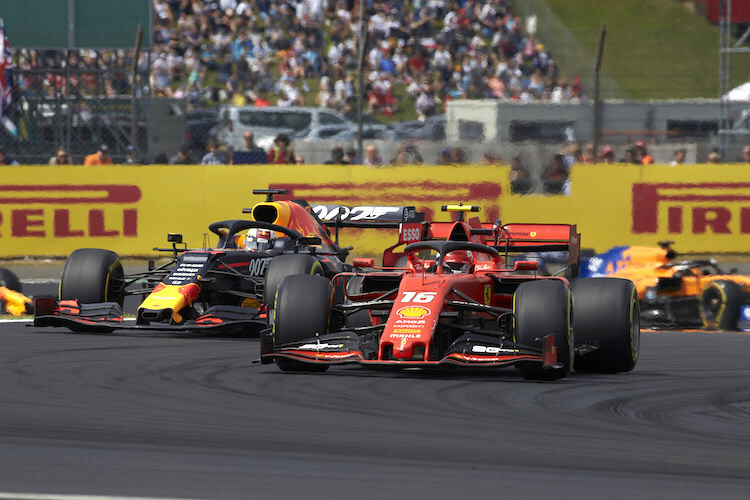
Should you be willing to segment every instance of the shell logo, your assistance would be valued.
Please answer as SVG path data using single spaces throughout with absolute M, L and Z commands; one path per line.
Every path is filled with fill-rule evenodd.
M 533 231 L 531 233 L 530 231 L 530 236 L 533 238 L 535 238 L 537 234 L 537 232 Z
M 408 307 L 403 307 L 396 311 L 398 315 L 402 318 L 413 318 L 420 319 L 429 314 L 430 314 L 430 310 L 423 307 L 417 306 L 406 306 Z

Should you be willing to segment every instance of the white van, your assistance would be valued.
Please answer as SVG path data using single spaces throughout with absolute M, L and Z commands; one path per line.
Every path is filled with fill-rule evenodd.
M 256 144 L 268 150 L 273 144 L 274 138 L 280 133 L 285 133 L 293 140 L 303 140 L 317 138 L 318 132 L 321 128 L 327 129 L 335 126 L 357 131 L 356 124 L 337 111 L 323 108 L 307 107 L 288 107 L 222 106 L 219 112 L 219 130 L 217 135 L 219 142 L 232 146 L 237 150 L 242 150 L 244 146 L 244 133 L 249 130 L 253 132 Z

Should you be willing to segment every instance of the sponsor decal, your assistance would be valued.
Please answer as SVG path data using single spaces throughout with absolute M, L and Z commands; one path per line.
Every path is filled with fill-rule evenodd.
M 420 319 L 430 314 L 430 310 L 424 307 L 418 306 L 407 306 L 399 309 L 395 312 L 402 318 L 415 318 Z
M 200 293 L 200 286 L 195 283 L 189 283 L 189 284 L 182 286 L 177 289 L 178 293 L 184 297 L 185 303 L 189 306 L 191 306 Z
M 406 344 L 408 340 L 406 337 L 402 337 L 400 340 L 400 344 L 398 348 L 399 351 L 403 351 L 405 348 Z
M 473 200 L 480 205 L 488 220 L 494 220 L 500 217 L 498 200 L 502 194 L 502 183 L 489 181 L 456 183 L 452 180 L 443 181 L 426 179 L 419 182 L 419 187 L 401 182 L 372 182 L 365 184 L 348 182 L 314 183 L 270 183 L 268 188 L 281 188 L 289 190 L 288 195 L 278 196 L 277 199 L 305 199 L 312 204 L 340 204 L 352 206 L 369 203 L 375 197 L 386 202 L 407 206 L 416 206 L 418 211 L 426 212 L 426 219 L 432 219 L 433 213 L 448 199 L 456 200 L 460 199 Z
M 394 323 L 395 326 L 401 326 L 399 325 L 410 326 L 418 326 L 426 324 L 426 320 L 416 319 L 400 318 L 402 319 L 396 319 Z
M 450 357 L 454 357 L 468 362 L 483 362 L 485 363 L 490 362 L 494 362 L 507 361 L 514 358 L 516 356 L 476 356 L 461 354 L 451 354 Z
M 484 286 L 484 293 L 483 293 L 485 305 L 489 306 L 491 302 L 492 292 L 492 286 L 488 284 Z
M 531 234 L 529 234 L 531 238 L 535 238 L 537 236 L 537 232 L 533 231 L 531 232 L 529 233 Z
M 421 225 L 417 224 L 402 224 L 401 231 L 401 241 L 405 243 L 410 243 L 420 241 L 421 237 Z
M 256 299 L 250 298 L 245 298 L 242 303 L 240 307 L 246 308 L 257 309 L 261 307 L 261 306 L 260 302 Z
M 419 331 L 415 332 L 417 333 L 399 333 L 401 334 L 395 333 L 391 333 L 388 338 L 420 338 Z
M 400 219 L 403 208 L 391 206 L 357 206 L 353 207 L 339 206 L 328 207 L 324 205 L 316 205 L 311 207 L 321 221 L 329 221 L 337 219 L 351 221 L 356 221 L 386 219 L 389 220 Z
M 264 276 L 268 266 L 271 260 L 271 257 L 267 257 L 263 258 L 259 258 L 251 259 L 249 263 L 249 274 L 252 276 Z
M 181 262 L 164 281 L 165 284 L 172 285 L 181 285 L 187 282 L 195 281 L 200 279 L 199 273 L 205 265 L 203 264 L 193 264 L 185 262 Z
M 297 349 L 321 350 L 326 349 L 339 349 L 345 346 L 342 344 L 315 343 L 309 343 L 298 347 Z
M 420 336 L 418 335 L 421 331 L 421 329 L 415 328 L 394 328 L 393 330 L 394 334 L 391 334 L 391 337 L 400 337 L 403 335 L 396 335 L 399 334 L 408 334 L 410 338 L 416 338 Z M 413 337 L 411 334 L 414 334 Z
M 671 234 L 750 234 L 750 183 L 634 183 L 632 187 L 632 232 L 638 234 L 646 234 L 666 231 Z
M 502 353 L 515 353 L 515 350 L 513 349 L 494 346 L 474 345 L 472 348 L 472 352 L 477 353 L 495 354 Z
M 320 353 L 321 357 L 324 357 L 330 359 L 341 359 L 359 355 L 356 352 L 354 353 Z
M 140 187 L 133 185 L 53 185 L 49 186 L 29 185 L 0 185 L 0 237 L 39 238 L 134 237 L 138 237 L 138 208 L 126 206 L 138 202 L 141 198 Z M 101 205 L 112 205 L 106 209 Z

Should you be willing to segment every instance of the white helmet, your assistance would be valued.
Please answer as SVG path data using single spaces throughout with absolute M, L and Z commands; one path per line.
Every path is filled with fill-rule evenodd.
M 264 251 L 273 248 L 276 240 L 276 235 L 274 231 L 266 229 L 254 228 L 249 229 L 244 241 L 245 250 L 257 252 Z

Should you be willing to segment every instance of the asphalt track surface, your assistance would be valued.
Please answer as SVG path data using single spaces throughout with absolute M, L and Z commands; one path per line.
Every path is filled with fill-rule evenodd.
M 632 373 L 616 375 L 578 375 L 552 383 L 524 382 L 513 369 L 474 373 L 439 373 L 371 371 L 355 367 L 336 367 L 323 374 L 284 374 L 273 365 L 258 365 L 258 340 L 240 338 L 211 338 L 140 331 L 97 335 L 28 327 L 18 323 L 0 323 L 0 498 L 72 498 L 64 496 L 233 499 L 242 498 L 382 499 L 387 498 L 636 498 L 747 498 L 750 491 L 750 335 L 742 333 L 643 332 L 639 365 Z

